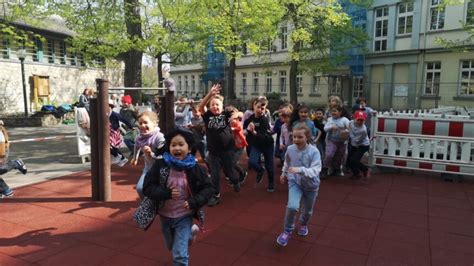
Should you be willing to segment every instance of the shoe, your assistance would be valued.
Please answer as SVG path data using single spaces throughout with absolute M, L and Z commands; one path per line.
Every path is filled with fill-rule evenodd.
M 228 186 L 233 187 L 233 183 L 231 182 L 229 177 L 226 176 L 225 179 Z
M 123 167 L 128 161 L 128 159 L 124 157 L 117 163 L 119 165 L 117 166 Z
M 270 183 L 267 189 L 267 192 L 275 192 L 275 187 L 274 183 Z
M 335 171 L 335 175 L 338 176 L 343 177 L 344 175 L 344 173 L 342 169 L 337 170 Z
M 233 185 L 234 191 L 235 192 L 240 192 L 240 182 L 237 183 Z
M 256 178 L 256 183 L 257 185 L 261 183 L 263 179 L 264 172 L 262 171 L 263 172 L 258 172 Z
M 309 228 L 305 225 L 302 225 L 298 230 L 298 232 L 297 232 L 299 236 L 307 236 L 309 232 L 308 229 Z
M 328 173 L 327 168 L 322 168 L 321 172 L 320 173 L 320 180 L 324 180 L 328 178 L 327 171 Z
M 4 191 L 0 194 L 1 196 L 1 198 L 8 197 L 12 197 L 14 195 L 14 191 L 12 189 L 8 188 L 8 189 Z
M 248 175 L 248 172 L 246 171 L 245 170 L 243 174 L 240 178 L 240 183 L 242 186 L 245 182 Z
M 327 176 L 332 176 L 333 175 L 335 171 L 334 171 L 333 167 L 329 167 L 327 170 Z
M 277 239 L 277 243 L 282 246 L 287 246 L 289 240 L 291 236 L 291 233 L 286 231 L 285 231 L 279 235 Z
M 369 179 L 371 175 L 371 170 L 369 167 L 366 171 L 362 171 L 362 175 L 365 179 Z
M 207 206 L 212 207 L 220 203 L 220 194 L 214 196 L 208 201 Z
M 191 245 L 196 241 L 198 232 L 200 231 L 199 226 L 195 224 L 193 224 L 191 228 L 191 235 L 189 240 L 188 245 Z
M 115 156 L 111 155 L 111 164 L 117 164 L 121 161 L 121 157 L 119 156 Z
M 20 159 L 16 159 L 18 160 L 14 160 L 15 166 L 14 168 L 18 170 L 23 174 L 26 174 L 27 172 L 27 168 L 23 161 Z

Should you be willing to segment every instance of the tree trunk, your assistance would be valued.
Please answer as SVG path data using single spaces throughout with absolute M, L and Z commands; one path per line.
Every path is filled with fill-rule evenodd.
M 227 99 L 236 99 L 235 88 L 235 74 L 236 64 L 236 60 L 237 59 L 233 58 L 231 60 L 230 58 L 229 64 L 227 78 L 226 85 L 227 83 L 226 93 L 225 95 Z
M 158 87 L 162 87 L 164 86 L 163 84 L 164 76 L 163 78 L 162 68 L 163 62 L 162 57 L 162 53 L 160 53 L 156 56 L 157 62 L 157 69 L 158 83 Z
M 132 49 L 124 54 L 124 60 L 125 65 L 124 78 L 124 87 L 142 87 L 142 52 L 134 49 Z M 124 5 L 126 20 L 127 33 L 131 36 L 129 37 L 136 40 L 141 40 L 142 38 L 141 20 L 140 13 L 140 4 L 139 0 L 125 0 Z M 134 101 L 141 103 L 141 92 L 137 90 L 129 90 L 124 93 L 131 95 Z
M 289 84 L 290 86 L 290 102 L 294 105 L 298 102 L 297 95 L 297 84 L 296 79 L 297 81 L 298 65 L 298 61 L 297 61 L 293 59 L 290 62 Z

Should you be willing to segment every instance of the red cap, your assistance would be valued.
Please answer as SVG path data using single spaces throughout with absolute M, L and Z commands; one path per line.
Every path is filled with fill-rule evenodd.
M 132 104 L 132 99 L 130 95 L 124 95 L 121 100 L 123 104 Z
M 366 112 L 362 111 L 356 111 L 353 115 L 354 120 L 366 120 L 367 116 Z

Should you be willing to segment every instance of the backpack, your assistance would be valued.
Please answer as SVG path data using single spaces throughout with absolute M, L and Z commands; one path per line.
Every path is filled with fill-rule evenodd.
M 52 113 L 56 112 L 56 107 L 52 105 L 43 105 L 41 109 L 42 112 L 47 113 Z

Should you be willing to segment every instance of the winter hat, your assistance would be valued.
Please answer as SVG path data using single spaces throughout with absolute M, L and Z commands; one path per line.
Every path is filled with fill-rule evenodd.
M 132 104 L 132 97 L 129 95 L 124 95 L 121 100 L 122 102 L 122 104 Z
M 366 120 L 367 116 L 366 112 L 362 111 L 358 110 L 360 111 L 356 111 L 353 116 L 354 118 L 354 120 Z

